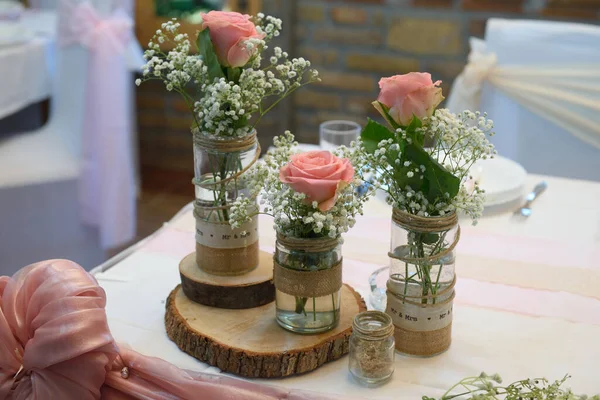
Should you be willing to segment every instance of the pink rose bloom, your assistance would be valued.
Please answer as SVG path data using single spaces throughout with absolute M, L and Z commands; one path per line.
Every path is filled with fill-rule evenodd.
M 235 12 L 212 11 L 202 15 L 203 22 L 202 29 L 209 28 L 210 37 L 212 42 L 219 62 L 222 66 L 229 67 L 240 67 L 245 65 L 253 55 L 253 52 L 247 49 L 245 43 L 248 39 L 253 38 L 262 39 L 266 36 L 257 32 L 256 27 L 250 19 L 249 15 L 242 14 Z
M 280 169 L 280 181 L 290 186 L 294 191 L 306 194 L 308 202 L 317 202 L 319 210 L 323 212 L 330 210 L 336 203 L 338 193 L 352 181 L 355 171 L 349 160 L 337 157 L 328 151 L 311 151 L 291 156 L 291 161 Z
M 385 115 L 378 102 L 382 103 L 389 108 L 389 114 L 395 122 L 402 126 L 409 125 L 414 116 L 421 120 L 426 117 L 432 116 L 436 108 L 444 98 L 442 94 L 442 89 L 437 86 L 442 82 L 440 81 L 433 82 L 429 73 L 417 73 L 414 72 L 403 75 L 398 75 L 387 78 L 382 78 L 379 82 L 379 86 L 381 90 L 377 102 L 373 103 L 374 107 L 385 117 Z

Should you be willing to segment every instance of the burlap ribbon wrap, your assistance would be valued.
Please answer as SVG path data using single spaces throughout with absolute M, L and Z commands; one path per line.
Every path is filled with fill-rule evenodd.
M 413 290 L 405 292 L 398 287 L 404 288 L 405 282 L 396 282 L 390 279 L 388 284 L 386 313 L 391 316 L 395 329 L 396 349 L 402 353 L 420 356 L 432 356 L 443 352 L 448 349 L 451 343 L 451 333 L 453 309 L 453 302 L 455 294 L 456 275 L 450 283 L 442 284 L 436 293 L 424 295 Z M 392 217 L 393 221 L 407 230 L 415 232 L 430 233 L 447 232 L 457 226 L 458 219 L 455 213 L 442 217 L 421 217 L 409 214 L 394 208 Z M 439 252 L 431 256 L 417 258 L 401 256 L 394 252 L 387 254 L 392 258 L 408 264 L 421 265 L 432 265 L 453 252 L 460 238 L 460 227 L 457 227 L 456 233 L 451 244 Z
M 232 229 L 228 221 L 218 221 L 206 216 L 214 213 L 222 213 L 230 208 L 232 204 L 204 204 L 196 201 L 194 205 L 194 214 L 196 221 L 196 260 L 199 267 L 205 271 L 217 275 L 239 275 L 244 274 L 258 267 L 259 254 L 258 239 L 258 218 L 254 218 L 239 228 Z M 213 138 L 200 132 L 196 129 L 192 131 L 195 145 L 205 150 L 223 153 L 234 153 L 246 151 L 256 146 L 256 150 L 253 159 L 244 167 L 223 179 L 209 182 L 203 182 L 196 177 L 192 180 L 193 184 L 204 189 L 213 190 L 218 186 L 223 186 L 240 178 L 259 159 L 261 150 L 256 138 L 256 131 L 242 138 L 228 139 Z
M 247 150 L 255 145 L 257 136 L 255 131 L 252 132 L 244 137 L 228 139 L 207 135 L 201 132 L 196 128 L 192 130 L 194 143 L 203 148 L 209 150 L 215 150 L 221 152 L 239 152 Z
M 392 221 L 397 224 L 410 231 L 417 232 L 434 233 L 448 231 L 454 228 L 458 223 L 458 218 L 457 213 L 453 212 L 441 217 L 424 217 L 410 214 L 396 208 L 394 208 L 392 214 Z
M 199 214 L 201 207 L 195 204 L 194 214 L 196 221 L 196 263 L 200 269 L 213 275 L 228 276 L 242 275 L 255 269 L 259 262 L 258 216 L 238 228 L 232 229 L 228 222 L 208 221 Z
M 315 298 L 329 295 L 335 293 L 341 289 L 342 285 L 342 260 L 328 268 L 314 271 L 302 271 L 284 267 L 274 258 L 274 284 L 277 290 L 296 297 Z M 331 239 L 300 239 L 278 235 L 277 238 L 278 243 L 293 251 L 301 251 L 309 253 L 327 253 L 339 245 L 339 238 Z

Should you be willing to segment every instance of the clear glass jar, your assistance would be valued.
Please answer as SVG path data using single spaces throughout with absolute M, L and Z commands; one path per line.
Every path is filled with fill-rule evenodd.
M 341 270 L 339 280 L 339 288 L 335 292 L 320 296 L 304 296 L 297 294 L 290 294 L 277 283 L 279 279 L 275 278 L 276 297 L 276 322 L 285 329 L 293 332 L 307 334 L 324 332 L 332 329 L 338 325 L 340 314 L 341 284 Z M 310 273 L 318 271 L 322 273 L 326 271 L 332 272 L 332 268 L 341 268 L 342 255 L 340 242 L 336 239 L 332 247 L 326 250 L 315 252 L 296 249 L 278 239 L 276 245 L 275 262 L 284 269 L 293 271 Z M 328 239 L 305 239 L 309 241 L 333 241 Z M 304 279 L 301 274 L 297 274 L 298 279 Z
M 226 222 L 229 218 L 229 211 L 227 206 L 232 204 L 241 193 L 248 197 L 248 189 L 242 175 L 256 160 L 258 145 L 255 133 L 248 137 L 233 141 L 208 139 L 194 141 L 194 167 L 195 177 L 194 181 L 196 189 L 195 193 L 197 202 L 201 206 L 214 208 L 222 207 L 213 211 L 215 218 L 219 221 Z M 202 134 L 195 132 L 195 138 Z M 239 145 L 233 144 L 239 142 Z
M 449 291 L 440 297 L 436 295 L 453 284 L 455 277 L 455 242 L 458 238 L 458 224 L 454 223 L 439 230 L 426 229 L 393 220 L 392 224 L 390 253 L 395 257 L 390 257 L 390 281 L 387 288 L 394 293 L 403 296 L 423 296 L 420 300 L 423 304 L 433 304 L 437 301 L 446 300 L 450 295 Z M 435 220 L 436 216 L 430 219 Z
M 377 385 L 385 382 L 390 379 L 394 371 L 395 350 L 394 327 L 390 316 L 380 311 L 367 311 L 357 315 L 354 319 L 353 324 L 353 329 L 349 345 L 349 369 L 354 378 L 363 384 L 368 385 Z
M 243 174 L 256 160 L 260 152 L 255 131 L 246 137 L 234 139 L 216 139 L 195 131 L 194 136 L 194 179 L 196 200 L 195 205 L 196 231 L 196 259 L 198 267 L 209 273 L 217 275 L 240 275 L 248 272 L 257 267 L 259 262 L 258 219 L 254 219 L 238 229 L 232 230 L 228 223 L 231 204 L 242 194 L 249 198 L 249 190 Z
M 454 293 L 454 286 L 456 282 L 455 269 L 455 249 L 460 236 L 457 216 L 454 213 L 440 217 L 419 217 L 394 209 L 392 225 L 390 256 L 390 275 L 387 284 L 387 304 L 386 313 L 390 315 L 396 328 L 396 349 L 401 353 L 417 356 L 433 356 L 446 351 L 450 345 Z

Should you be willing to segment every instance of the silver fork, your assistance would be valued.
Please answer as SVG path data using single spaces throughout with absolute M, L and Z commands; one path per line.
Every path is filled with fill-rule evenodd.
M 546 181 L 542 181 L 535 186 L 532 192 L 529 193 L 526 197 L 526 203 L 519 209 L 515 211 L 515 215 L 520 215 L 524 217 L 529 217 L 532 213 L 531 206 L 534 201 L 546 190 L 548 185 Z

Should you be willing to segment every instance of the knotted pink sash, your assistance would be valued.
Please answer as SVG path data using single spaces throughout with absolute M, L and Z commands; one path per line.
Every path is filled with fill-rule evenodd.
M 51 261 L 31 265 L 21 270 L 12 278 L 0 277 L 0 399 L 43 399 L 62 398 L 95 399 L 100 397 L 100 390 L 108 368 L 118 356 L 118 350 L 109 331 L 104 310 L 106 301 L 104 292 L 90 275 L 74 263 L 67 261 Z
M 111 400 L 130 399 L 190 399 L 265 400 L 285 399 L 289 400 L 330 399 L 334 397 L 280 389 L 251 383 L 228 377 L 184 371 L 162 360 L 143 356 L 133 351 L 117 347 L 110 332 L 104 308 L 106 303 L 105 293 L 92 276 L 77 264 L 64 260 L 51 260 L 30 265 L 11 277 L 0 277 L 0 400 L 17 399 L 55 399 L 66 400 L 107 399 Z
M 85 223 L 98 227 L 102 248 L 111 248 L 124 244 L 135 236 L 135 206 L 136 184 L 134 174 L 132 142 L 131 138 L 132 124 L 126 88 L 134 83 L 126 68 L 125 52 L 132 37 L 133 20 L 120 8 L 107 18 L 101 17 L 89 2 L 75 3 L 71 0 L 60 0 L 60 11 L 59 40 L 61 46 L 80 44 L 89 50 L 89 59 L 82 141 L 82 169 L 79 187 L 82 217 Z

